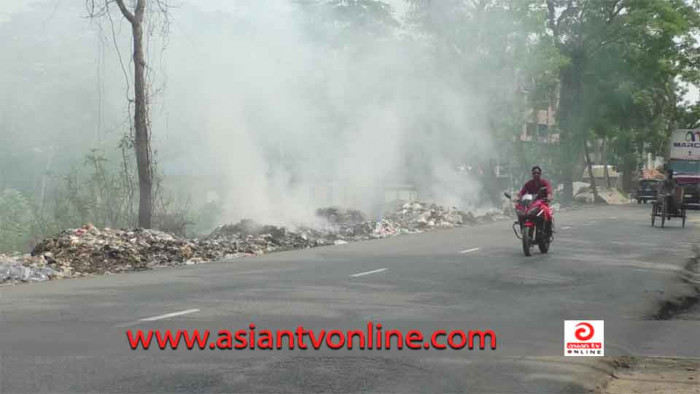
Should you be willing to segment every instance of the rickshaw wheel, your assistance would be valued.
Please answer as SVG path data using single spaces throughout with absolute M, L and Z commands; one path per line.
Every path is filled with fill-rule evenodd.
M 686 210 L 684 207 L 681 212 L 682 216 L 682 225 L 683 229 L 685 227 L 686 217 Z

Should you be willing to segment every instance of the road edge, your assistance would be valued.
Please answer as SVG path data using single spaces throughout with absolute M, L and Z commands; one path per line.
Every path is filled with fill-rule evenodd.
M 682 285 L 678 287 L 659 302 L 654 313 L 650 314 L 649 319 L 658 320 L 669 320 L 700 303 L 700 248 L 696 245 L 692 247 L 693 255 L 688 259 L 683 269 L 679 272 L 678 277 Z M 600 362 L 613 367 L 610 375 L 601 385 L 597 385 L 595 393 L 605 394 L 610 384 L 616 380 L 623 372 L 636 371 L 642 364 L 642 359 L 654 359 L 654 357 L 619 356 L 605 361 L 601 360 Z M 694 360 L 700 361 L 700 357 Z

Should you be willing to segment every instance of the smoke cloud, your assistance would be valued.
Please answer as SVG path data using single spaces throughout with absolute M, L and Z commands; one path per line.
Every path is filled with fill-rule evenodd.
M 164 62 L 167 78 L 166 101 L 167 114 L 155 114 L 154 139 L 166 135 L 168 139 L 159 143 L 173 151 L 188 152 L 182 157 L 169 157 L 194 174 L 205 174 L 215 179 L 227 212 L 226 222 L 246 217 L 270 223 L 288 224 L 309 221 L 315 208 L 332 204 L 357 208 L 379 215 L 388 185 L 414 184 L 421 199 L 472 210 L 479 202 L 480 184 L 465 174 L 456 172 L 459 164 L 484 159 L 491 147 L 480 100 L 465 89 L 459 66 L 439 61 L 427 40 L 410 34 L 405 28 L 381 26 L 370 34 L 360 28 L 338 25 L 324 9 L 308 9 L 284 0 L 267 1 L 234 1 L 216 11 L 187 4 L 176 10 Z M 159 131 L 167 123 L 167 134 Z
M 158 168 L 165 174 L 165 186 L 191 196 L 194 206 L 218 197 L 226 211 L 219 222 L 234 222 L 242 218 L 283 225 L 312 221 L 316 208 L 335 205 L 360 209 L 375 216 L 380 215 L 392 188 L 414 188 L 420 200 L 472 210 L 483 206 L 480 181 L 457 169 L 494 156 L 487 115 L 486 91 L 515 91 L 488 67 L 472 67 L 480 61 L 477 53 L 446 57 L 444 44 L 409 22 L 406 1 L 393 0 L 394 13 L 330 5 L 352 3 L 345 1 L 257 0 L 173 0 L 168 31 L 164 36 L 155 25 L 147 33 L 153 147 Z M 28 190 L 41 190 L 47 170 L 56 177 L 81 163 L 91 148 L 100 148 L 114 166 L 122 162 L 118 142 L 129 129 L 131 113 L 127 109 L 126 80 L 131 80 L 131 30 L 116 7 L 111 7 L 112 19 L 88 20 L 83 2 L 41 0 L 0 22 L 2 55 L 0 82 L 6 88 L 0 98 L 3 122 L 1 151 L 8 161 L 25 163 L 18 169 L 0 171 L 0 183 Z M 436 3 L 432 16 L 442 32 L 467 24 L 469 19 L 457 19 Z

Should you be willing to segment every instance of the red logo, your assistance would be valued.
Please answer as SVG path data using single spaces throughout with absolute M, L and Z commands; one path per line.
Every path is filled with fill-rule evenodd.
M 580 323 L 576 325 L 577 328 L 574 333 L 576 338 L 581 341 L 587 341 L 591 339 L 594 335 L 595 331 L 592 325 L 588 323 Z
M 564 320 L 564 356 L 604 356 L 604 321 L 600 320 Z

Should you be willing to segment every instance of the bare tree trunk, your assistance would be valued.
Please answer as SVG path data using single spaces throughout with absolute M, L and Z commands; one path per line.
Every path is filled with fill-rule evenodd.
M 46 185 L 55 151 L 55 147 L 51 146 L 46 165 L 45 170 L 42 176 L 41 187 L 39 201 L 39 211 L 43 213 L 45 203 Z
M 147 119 L 147 108 L 148 104 L 146 91 L 145 70 L 146 65 L 143 46 L 143 20 L 146 0 L 138 0 L 133 15 L 126 7 L 123 0 L 116 0 L 123 15 L 131 24 L 133 37 L 134 83 L 135 92 L 134 134 L 134 144 L 139 182 L 139 211 L 138 226 L 142 228 L 150 228 L 152 219 L 152 174 L 149 126 Z
M 609 189 L 612 187 L 611 184 L 608 167 L 607 153 L 606 146 L 606 141 L 607 140 L 603 139 L 602 146 L 602 162 L 604 166 L 604 173 L 606 180 L 607 186 Z
M 591 186 L 594 198 L 594 203 L 598 203 L 603 201 L 599 196 L 597 190 L 593 171 L 588 148 L 586 139 L 583 143 L 584 145 L 584 152 L 589 175 L 591 183 Z
M 146 228 L 151 228 L 152 204 L 152 176 L 150 144 L 150 138 L 147 119 L 147 104 L 145 74 L 145 62 L 142 41 L 143 32 L 140 18 L 138 23 L 133 25 L 134 47 L 135 87 L 135 147 L 139 180 L 139 190 L 140 194 L 139 205 L 139 227 Z

